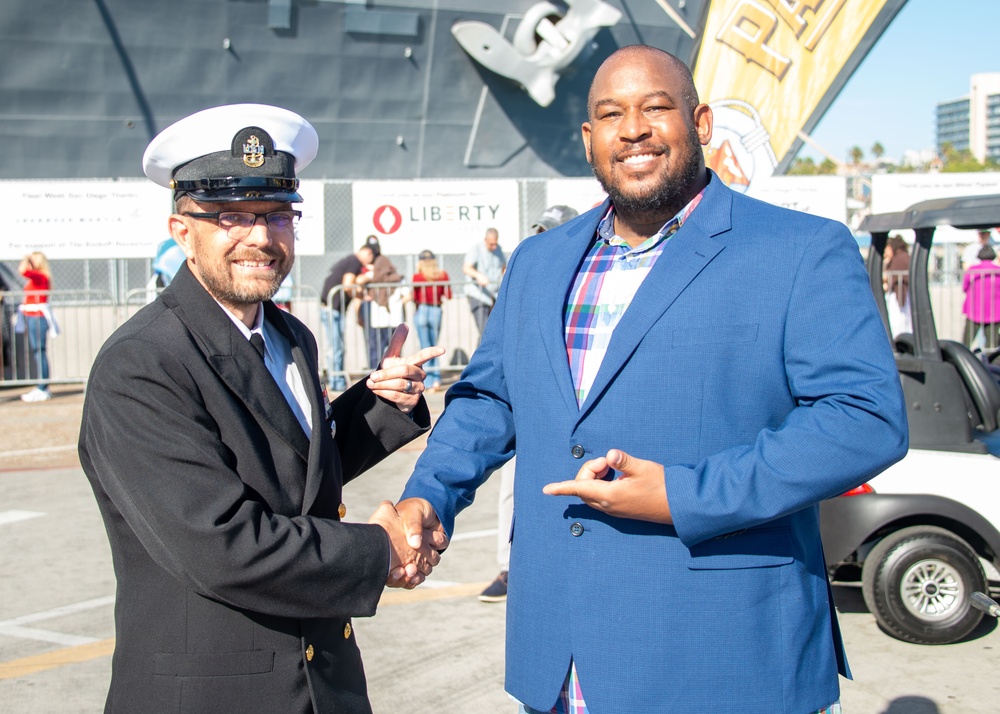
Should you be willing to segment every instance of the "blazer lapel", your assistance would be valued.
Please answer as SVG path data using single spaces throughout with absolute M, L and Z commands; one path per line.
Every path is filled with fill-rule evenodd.
M 731 228 L 731 194 L 718 177 L 712 174 L 702 201 L 677 233 L 670 239 L 615 329 L 606 354 L 593 384 L 579 410 L 581 418 L 606 389 L 656 321 L 666 312 L 681 293 L 704 269 L 724 247 L 724 242 L 715 237 Z
M 543 291 L 539 298 L 539 325 L 541 333 L 541 340 L 554 373 L 556 383 L 568 409 L 575 411 L 579 409 L 574 388 L 565 341 L 565 307 L 568 294 L 577 275 L 579 267 L 591 245 L 599 223 L 611 204 L 606 200 L 601 206 L 584 215 L 581 220 L 573 223 L 569 230 L 553 229 L 545 234 L 544 239 L 559 242 L 559 249 L 552 253 L 564 257 L 545 267 L 546 275 L 545 279 L 551 288 Z
M 163 299 L 185 324 L 202 346 L 209 364 L 239 399 L 282 440 L 307 460 L 309 453 L 309 442 L 293 413 L 260 357 L 227 315 L 184 264 L 163 294 Z

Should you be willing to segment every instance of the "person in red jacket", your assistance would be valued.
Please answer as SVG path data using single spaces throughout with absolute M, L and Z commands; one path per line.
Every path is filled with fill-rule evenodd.
M 37 368 L 37 372 L 40 382 L 30 391 L 20 396 L 22 400 L 28 402 L 38 402 L 50 399 L 49 384 L 49 364 L 47 354 L 47 336 L 50 328 L 51 316 L 48 307 L 49 292 L 51 288 L 51 275 L 47 258 L 42 252 L 33 252 L 22 259 L 19 266 L 19 271 L 27 280 L 24 290 L 25 296 L 20 309 L 33 361 Z
M 450 279 L 447 272 L 439 268 L 434 253 L 429 250 L 423 250 L 418 257 L 418 272 L 413 275 L 412 280 L 414 284 L 413 299 L 416 306 L 414 321 L 421 348 L 436 346 L 441 326 L 443 300 L 451 299 L 452 293 L 450 285 L 446 284 Z M 435 391 L 441 388 L 440 371 L 437 366 L 437 357 L 426 362 L 427 382 L 427 390 Z

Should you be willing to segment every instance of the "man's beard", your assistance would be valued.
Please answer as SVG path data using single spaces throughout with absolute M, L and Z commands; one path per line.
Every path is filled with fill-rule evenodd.
M 638 215 L 649 214 L 667 214 L 674 215 L 682 209 L 690 199 L 691 186 L 696 186 L 704 171 L 703 157 L 700 141 L 696 130 L 693 126 L 689 134 L 688 155 L 677 168 L 659 176 L 659 184 L 640 194 L 628 194 L 622 191 L 614 178 L 614 167 L 618 164 L 614 160 L 606 173 L 591 161 L 591 166 L 595 176 L 611 200 L 616 212 L 624 214 Z M 666 146 L 657 146 L 657 150 L 670 159 L 671 149 Z M 591 149 L 590 156 L 594 155 Z
M 217 301 L 225 305 L 238 306 L 250 306 L 272 298 L 276 293 L 291 267 L 291 260 L 287 260 L 287 265 L 283 264 L 281 255 L 262 251 L 254 256 L 241 255 L 224 260 L 225 270 L 218 270 L 216 265 L 207 266 L 204 262 L 200 263 L 199 274 L 206 288 Z M 231 264 L 239 260 L 261 260 L 264 259 L 274 259 L 277 263 L 277 268 L 270 277 L 240 280 L 234 279 L 231 270 Z

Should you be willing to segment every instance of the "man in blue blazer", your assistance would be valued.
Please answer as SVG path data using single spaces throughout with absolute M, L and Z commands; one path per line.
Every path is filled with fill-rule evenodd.
M 604 714 L 745 712 L 804 714 L 838 709 L 838 672 L 849 677 L 818 531 L 818 502 L 859 485 L 905 455 L 908 433 L 899 379 L 854 239 L 842 224 L 766 204 L 732 192 L 705 166 L 701 148 L 712 136 L 712 110 L 699 102 L 689 70 L 677 58 L 650 47 L 622 48 L 601 65 L 592 84 L 582 133 L 588 159 L 610 198 L 603 206 L 521 244 L 514 253 L 481 345 L 447 397 L 447 404 L 397 508 L 418 527 L 434 511 L 450 535 L 457 513 L 472 502 L 476 488 L 517 451 L 508 605 L 506 688 L 527 711 Z

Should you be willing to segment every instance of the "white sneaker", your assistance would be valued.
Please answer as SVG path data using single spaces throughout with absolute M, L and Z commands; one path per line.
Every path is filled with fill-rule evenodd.
M 21 400 L 27 402 L 39 402 L 49 400 L 51 397 L 49 391 L 35 387 L 35 388 L 20 396 Z

